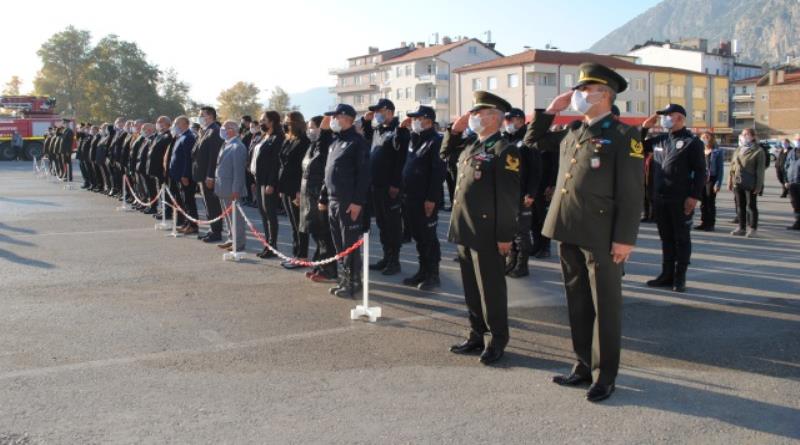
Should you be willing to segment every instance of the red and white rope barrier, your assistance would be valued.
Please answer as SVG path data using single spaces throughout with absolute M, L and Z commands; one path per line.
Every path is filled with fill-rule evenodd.
M 209 225 L 216 222 L 221 220 L 233 212 L 233 203 L 226 208 L 218 217 L 211 220 L 200 220 L 192 217 L 185 212 L 185 210 L 180 207 L 168 187 L 165 186 L 164 189 L 169 197 L 173 207 L 175 209 L 183 215 L 187 219 L 193 223 L 198 224 Z

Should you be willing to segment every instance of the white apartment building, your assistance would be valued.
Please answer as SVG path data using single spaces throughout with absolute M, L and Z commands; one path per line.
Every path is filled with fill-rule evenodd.
M 729 77 L 729 82 L 761 75 L 765 72 L 761 66 L 737 62 L 735 54 L 736 50 L 730 42 L 723 42 L 716 48 L 709 49 L 707 39 L 688 39 L 677 42 L 668 42 L 649 41 L 641 45 L 636 46 L 627 54 L 636 58 L 640 64 L 677 68 L 712 75 Z
M 330 92 L 336 94 L 336 103 L 344 103 L 352 105 L 360 113 L 366 112 L 369 105 L 377 101 L 380 96 L 381 71 L 380 63 L 406 54 L 416 49 L 403 44 L 398 48 L 382 51 L 375 47 L 370 47 L 367 54 L 349 58 L 347 62 L 347 67 L 339 69 L 330 69 L 330 74 L 336 76 L 336 85 L 330 88 Z

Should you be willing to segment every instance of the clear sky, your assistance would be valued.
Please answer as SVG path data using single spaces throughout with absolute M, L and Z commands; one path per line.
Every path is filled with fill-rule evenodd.
M 530 1 L 513 0 L 497 1 L 462 0 L 457 2 L 424 0 L 388 1 L 337 1 L 296 0 L 277 2 L 242 1 L 204 2 L 161 1 L 113 2 L 104 1 L 66 2 L 17 0 L 2 3 L 2 61 L 0 65 L 0 83 L 5 84 L 12 75 L 19 75 L 24 80 L 23 93 L 33 88 L 31 82 L 41 64 L 35 52 L 52 34 L 71 25 L 91 32 L 94 43 L 107 34 L 117 34 L 122 39 L 136 42 L 152 62 L 164 69 L 172 66 L 191 87 L 191 97 L 202 102 L 215 103 L 218 92 L 241 80 L 253 82 L 264 91 L 277 85 L 292 93 L 334 84 L 328 69 L 344 66 L 347 57 L 365 54 L 369 45 L 383 49 L 395 48 L 402 41 L 432 41 L 432 34 L 486 38 L 485 31 L 490 30 L 499 51 L 507 55 L 522 51 L 524 46 L 542 48 L 549 43 L 569 52 L 586 49 L 609 32 L 656 4 L 659 0 L 616 0 L 604 3 L 590 0 Z

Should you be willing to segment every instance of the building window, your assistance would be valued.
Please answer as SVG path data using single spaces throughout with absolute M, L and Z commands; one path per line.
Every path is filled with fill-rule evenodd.
M 682 86 L 670 86 L 670 96 L 674 98 L 683 98 L 684 96 L 684 87 Z
M 398 88 L 396 91 L 396 100 L 402 99 L 401 98 L 401 92 L 402 90 Z
M 705 99 L 706 97 L 706 88 L 700 87 L 694 87 L 693 90 L 693 98 L 696 99 Z
M 645 79 L 639 78 L 635 78 L 637 79 L 633 79 L 633 86 L 634 91 L 638 91 L 640 92 L 645 91 L 646 87 L 646 83 Z
M 487 79 L 487 86 L 489 90 L 496 90 L 498 86 L 497 78 L 493 76 L 489 76 Z
M 747 94 L 747 89 L 748 89 L 746 85 L 744 85 L 741 90 L 742 94 Z
M 519 75 L 517 74 L 509 74 L 507 77 L 508 83 L 508 87 L 511 88 L 515 88 L 519 86 Z
M 435 74 L 436 72 L 436 66 L 433 64 L 428 64 L 426 68 L 427 72 L 427 74 Z
M 574 85 L 574 75 L 572 74 L 565 74 L 564 76 L 563 83 L 563 87 L 566 88 L 572 88 Z
M 763 94 L 761 96 L 761 101 L 766 101 L 767 99 L 767 95 Z
M 401 66 L 397 66 L 395 69 L 395 77 L 399 78 L 400 77 L 402 76 Z
M 647 112 L 646 109 L 646 102 L 644 101 L 636 101 L 635 104 L 635 110 L 634 108 L 635 113 L 641 114 L 645 114 Z
M 621 113 L 629 113 L 631 112 L 633 107 L 633 102 L 631 101 L 619 100 L 615 102 L 616 107 L 617 106 Z
M 718 111 L 717 122 L 723 123 L 727 123 L 728 121 L 728 115 L 727 111 Z
M 666 85 L 660 84 L 662 85 L 657 85 L 655 88 L 655 95 L 658 97 L 668 97 L 668 86 Z
M 472 90 L 474 91 L 483 89 L 482 88 L 482 80 L 478 78 L 476 78 L 472 80 Z
M 549 86 L 556 86 L 556 77 L 555 73 L 537 73 L 526 73 L 526 85 Z
M 693 118 L 695 122 L 701 121 L 704 122 L 706 121 L 706 112 L 703 110 L 696 110 L 694 111 L 693 112 Z
M 473 55 L 477 55 L 477 47 L 475 46 L 469 46 L 468 49 L 468 54 Z
M 411 88 L 409 87 L 408 86 L 405 90 L 405 99 L 412 99 Z
M 412 66 L 410 65 L 406 65 L 405 68 L 405 75 L 407 76 L 411 76 L 412 74 Z
M 377 83 L 377 73 L 375 72 L 373 72 L 369 74 L 369 81 L 371 85 L 373 85 Z

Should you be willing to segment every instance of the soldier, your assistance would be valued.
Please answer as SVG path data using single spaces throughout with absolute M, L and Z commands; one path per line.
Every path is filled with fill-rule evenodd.
M 376 105 L 369 107 L 369 111 L 364 117 L 362 128 L 366 140 L 371 144 L 370 161 L 370 173 L 372 178 L 370 208 L 375 217 L 379 229 L 381 242 L 383 249 L 383 258 L 375 264 L 369 266 L 371 270 L 380 270 L 383 275 L 394 275 L 400 272 L 399 256 L 403 235 L 400 191 L 402 182 L 402 172 L 409 140 L 408 131 L 398 133 L 399 120 L 394 116 L 395 106 L 389 99 L 380 99 Z
M 646 120 L 642 126 L 642 138 L 646 137 L 649 130 L 654 126 L 657 119 L 661 115 L 661 125 L 668 133 L 649 138 L 644 142 L 645 152 L 652 152 L 653 210 L 662 244 L 662 272 L 656 279 L 648 281 L 647 285 L 653 287 L 670 287 L 677 292 L 685 292 L 686 274 L 691 254 L 691 231 L 695 205 L 701 197 L 706 178 L 706 169 L 703 143 L 685 127 L 686 119 L 686 111 L 681 105 L 671 104 Z
M 409 113 L 398 129 L 398 138 L 411 141 L 408 145 L 406 157 L 403 173 L 403 196 L 406 219 L 417 248 L 419 263 L 419 268 L 416 274 L 403 280 L 404 285 L 415 286 L 421 290 L 432 290 L 440 285 L 439 268 L 441 254 L 437 231 L 438 221 L 438 207 L 443 197 L 443 183 L 445 172 L 445 164 L 439 156 L 442 139 L 435 129 L 436 114 L 433 108 L 421 105 L 416 112 Z M 409 126 L 413 134 L 409 135 Z
M 516 145 L 520 155 L 520 181 L 521 189 L 518 219 L 518 231 L 513 243 L 511 252 L 506 261 L 506 274 L 513 278 L 519 278 L 529 275 L 528 262 L 531 247 L 531 233 L 533 218 L 533 206 L 538 189 L 541 175 L 541 167 L 538 152 L 532 147 L 525 146 L 523 139 L 527 131 L 524 112 L 516 107 L 505 115 L 505 126 L 504 137 L 512 144 Z
M 325 167 L 325 177 L 319 200 L 319 209 L 322 213 L 328 210 L 332 236 L 337 254 L 357 242 L 364 229 L 363 218 L 363 208 L 368 198 L 370 180 L 369 159 L 369 146 L 365 139 L 357 132 L 354 125 L 356 116 L 355 108 L 346 104 L 339 104 L 334 111 L 325 113 L 326 118 L 322 122 L 321 127 L 323 131 L 330 129 L 336 134 L 329 148 L 329 152 Z M 332 295 L 353 298 L 361 286 L 360 270 L 361 266 L 360 252 L 356 250 L 342 261 L 343 270 L 338 283 L 329 290 Z
M 493 364 L 502 357 L 509 338 L 505 258 L 510 252 L 513 239 L 517 232 L 517 217 L 520 195 L 520 159 L 517 147 L 506 140 L 500 132 L 504 117 L 512 108 L 504 99 L 484 91 L 476 91 L 474 95 L 475 105 L 470 111 L 456 121 L 448 134 L 447 144 L 458 145 L 467 126 L 477 135 L 461 153 L 458 160 L 458 173 L 448 239 L 457 244 L 461 273 L 471 330 L 465 341 L 450 348 L 452 353 L 465 354 L 482 350 L 479 361 L 485 365 Z M 491 340 L 485 345 L 484 335 L 491 332 Z
M 628 88 L 625 79 L 609 68 L 598 64 L 586 63 L 579 66 L 579 80 L 573 90 L 557 97 L 546 110 L 537 110 L 531 130 L 530 140 L 544 139 L 556 115 L 571 104 L 573 109 L 584 116 L 584 120 L 571 123 L 565 132 L 557 134 L 561 159 L 556 188 L 543 228 L 543 235 L 561 242 L 561 259 L 574 349 L 577 361 L 569 375 L 560 375 L 553 378 L 553 383 L 572 386 L 593 383 L 586 395 L 588 401 L 596 402 L 608 398 L 613 392 L 619 365 L 621 333 L 621 290 L 622 266 L 629 256 L 636 241 L 643 200 L 643 148 L 638 131 L 615 120 L 610 111 L 618 93 Z M 545 144 L 545 148 L 553 150 L 553 145 Z

